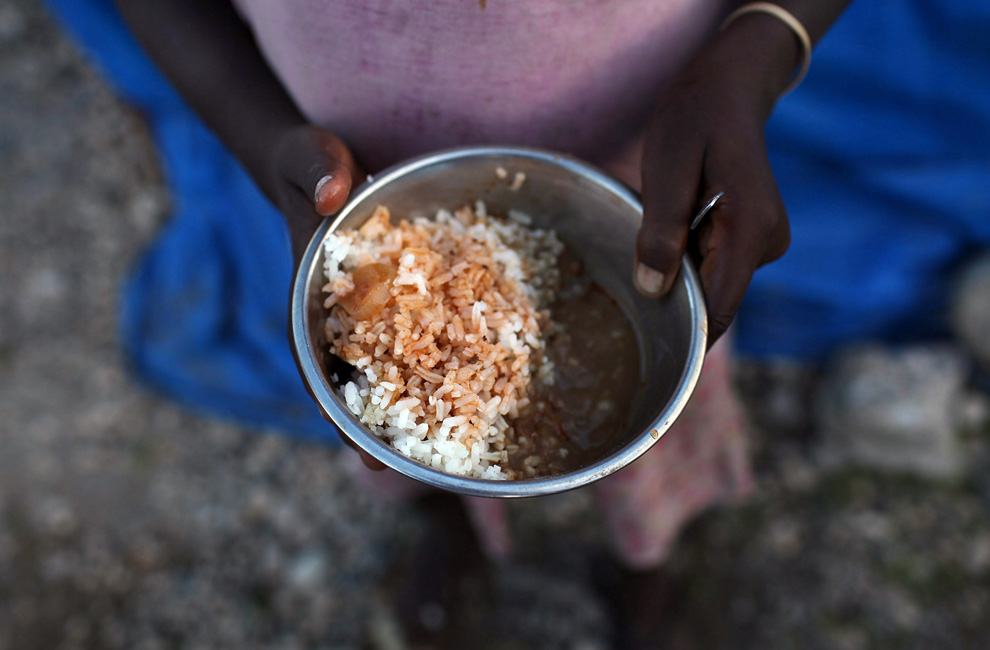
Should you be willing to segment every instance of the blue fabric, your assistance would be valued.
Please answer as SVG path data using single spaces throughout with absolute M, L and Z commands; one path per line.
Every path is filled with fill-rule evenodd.
M 865 340 L 908 341 L 947 334 L 946 307 L 952 280 L 960 264 L 990 243 L 990 4 L 973 0 L 861 0 L 853 3 L 815 50 L 810 75 L 794 94 L 781 100 L 768 127 L 768 150 L 792 223 L 792 246 L 783 259 L 757 272 L 737 320 L 736 343 L 743 352 L 757 356 L 785 356 L 820 360 L 838 345 Z
M 134 40 L 110 0 L 46 0 L 49 7 L 125 99 L 143 112 L 150 126 L 175 207 L 170 220 L 140 260 L 124 287 L 120 331 L 123 348 L 139 378 L 193 408 L 227 417 L 256 428 L 274 428 L 304 437 L 339 442 L 335 427 L 325 421 L 306 392 L 292 358 L 287 336 L 288 300 L 292 269 L 290 246 L 284 222 L 277 210 L 262 196 L 244 170 L 189 109 Z
M 781 101 L 767 130 L 770 155 L 792 220 L 793 246 L 782 260 L 758 272 L 737 321 L 736 343 L 745 354 L 819 359 L 840 344 L 865 339 L 903 340 L 944 334 L 947 288 L 959 263 L 990 240 L 990 4 L 969 0 L 858 0 L 852 6 L 815 51 L 811 74 L 795 93 Z M 291 265 L 288 240 L 279 214 L 260 194 L 239 165 L 184 104 L 130 36 L 110 0 L 46 0 L 51 9 L 88 52 L 126 100 L 145 111 L 176 203 L 172 219 L 142 258 L 124 288 L 121 334 L 125 350 L 142 379 L 189 405 L 251 424 L 337 442 L 334 428 L 324 422 L 305 391 L 292 360 L 285 332 Z

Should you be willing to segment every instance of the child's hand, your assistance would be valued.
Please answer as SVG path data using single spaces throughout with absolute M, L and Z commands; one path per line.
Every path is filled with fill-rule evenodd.
M 793 36 L 771 20 L 744 25 L 721 34 L 675 81 L 661 97 L 648 132 L 643 163 L 644 221 L 637 240 L 635 282 L 640 292 L 652 298 L 666 293 L 673 285 L 690 237 L 697 237 L 690 247 L 700 260 L 700 275 L 708 309 L 710 345 L 724 333 L 735 316 L 755 269 L 782 256 L 790 242 L 788 218 L 768 160 L 764 138 L 764 126 L 778 94 L 793 67 L 793 58 L 785 48 L 794 48 Z M 693 235 L 688 229 L 698 207 L 720 191 L 725 193 Z M 761 41 L 750 27 L 775 29 L 780 39 Z
M 302 126 L 289 129 L 278 142 L 270 174 L 272 178 L 270 184 L 272 197 L 286 218 L 292 243 L 294 260 L 298 264 L 313 233 L 325 217 L 336 213 L 342 208 L 349 196 L 351 189 L 365 178 L 346 145 L 330 131 L 313 126 Z
M 330 131 L 313 126 L 291 128 L 280 140 L 275 154 L 270 187 L 274 188 L 275 198 L 288 223 L 296 268 L 299 263 L 313 233 L 325 217 L 334 214 L 343 207 L 353 186 L 366 176 L 356 164 L 352 155 L 344 143 Z M 367 468 L 375 470 L 385 469 L 384 465 L 359 448 L 345 435 L 341 434 L 342 440 L 358 452 Z M 327 421 L 332 421 L 320 405 L 320 412 Z M 289 330 L 290 346 L 296 355 Z

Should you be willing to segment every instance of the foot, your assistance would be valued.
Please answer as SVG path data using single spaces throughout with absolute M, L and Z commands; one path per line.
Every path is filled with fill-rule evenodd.
M 492 588 L 489 562 L 482 552 L 466 511 L 460 499 L 453 495 L 438 492 L 419 499 L 416 505 L 426 524 L 423 534 L 412 550 L 409 559 L 398 577 L 393 596 L 393 607 L 407 642 L 413 648 L 433 649 L 479 647 L 476 639 L 485 639 L 484 632 L 491 618 Z
M 613 623 L 614 647 L 626 650 L 689 650 L 697 646 L 692 642 L 683 618 L 686 608 L 688 593 L 686 580 L 662 568 L 644 571 L 633 571 L 620 566 L 612 560 L 598 562 L 594 570 L 594 583 L 605 601 Z

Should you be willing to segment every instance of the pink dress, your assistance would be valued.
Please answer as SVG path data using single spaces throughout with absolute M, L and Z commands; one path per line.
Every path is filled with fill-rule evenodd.
M 725 11 L 727 0 L 436 0 L 425 2 L 384 0 L 234 0 L 265 57 L 301 110 L 312 122 L 334 130 L 348 143 L 361 163 L 371 172 L 419 153 L 462 144 L 524 144 L 568 152 L 599 164 L 611 163 L 640 135 L 659 92 L 704 41 Z
M 663 88 L 704 42 L 727 11 L 729 0 L 437 0 L 414 2 L 390 0 L 234 0 L 268 62 L 304 115 L 314 123 L 331 129 L 346 141 L 362 165 L 372 172 L 416 154 L 462 144 L 521 144 L 568 152 L 602 166 L 631 185 L 639 187 L 638 144 L 653 105 Z M 662 561 L 683 522 L 712 503 L 743 495 L 751 484 L 739 407 L 729 388 L 725 344 L 710 355 L 697 392 L 682 417 L 647 456 L 596 486 L 620 555 L 633 567 L 649 567 Z M 510 544 L 502 502 L 469 499 L 490 551 L 505 554 Z M 375 475 L 374 481 L 395 494 L 410 488 L 396 474 Z

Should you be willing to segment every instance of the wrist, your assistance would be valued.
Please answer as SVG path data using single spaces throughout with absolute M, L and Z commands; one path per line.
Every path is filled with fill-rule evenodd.
M 776 101 L 785 91 L 802 64 L 804 53 L 803 46 L 789 26 L 772 15 L 756 12 L 738 16 L 719 33 L 713 45 L 728 73 L 736 77 L 739 82 L 760 95 L 765 112 L 764 118 L 768 117 Z

